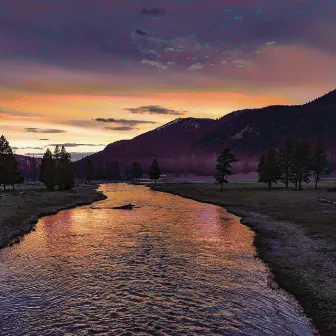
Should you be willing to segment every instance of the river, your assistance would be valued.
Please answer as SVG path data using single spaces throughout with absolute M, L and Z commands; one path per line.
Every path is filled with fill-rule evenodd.
M 196 202 L 168 194 L 153 191 L 143 186 L 134 186 L 122 184 L 100 186 L 108 198 L 95 204 L 61 212 L 55 216 L 41 218 L 36 227 L 36 231 L 24 237 L 20 243 L 0 251 L 0 335 L 204 335 L 314 335 L 309 321 L 296 301 L 284 291 L 271 289 L 269 271 L 262 262 L 256 258 L 253 243 L 254 233 L 240 223 L 238 218 L 228 213 L 220 207 Z M 128 203 L 140 206 L 132 211 L 110 209 Z

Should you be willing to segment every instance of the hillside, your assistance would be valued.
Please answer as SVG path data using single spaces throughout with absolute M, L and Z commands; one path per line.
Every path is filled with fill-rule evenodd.
M 146 172 L 153 158 L 157 158 L 164 172 L 176 174 L 195 173 L 199 175 L 213 175 L 217 153 L 224 147 L 229 147 L 236 153 L 240 160 L 236 167 L 236 172 L 247 172 L 255 170 L 258 158 L 263 151 L 281 146 L 287 137 L 306 140 L 313 146 L 320 142 L 327 149 L 329 157 L 332 163 L 336 163 L 336 93 L 336 89 L 323 96 L 303 105 L 289 106 L 271 106 L 254 109 L 249 109 L 233 112 L 217 120 L 192 118 L 179 118 L 156 129 L 138 136 L 131 140 L 120 141 L 110 144 L 102 151 L 91 156 L 95 167 L 103 166 L 107 162 L 118 161 L 121 167 L 129 165 L 134 161 L 141 162 Z M 84 165 L 80 160 L 76 166 Z

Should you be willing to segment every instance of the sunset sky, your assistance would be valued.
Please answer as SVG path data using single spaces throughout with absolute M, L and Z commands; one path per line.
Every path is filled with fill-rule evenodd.
M 202 117 L 217 118 L 238 109 L 276 104 L 303 103 L 336 88 L 336 0 L 146 0 L 0 0 L 0 133 L 5 135 L 18 154 L 41 153 L 56 144 L 66 144 L 75 159 L 85 153 L 101 150 L 107 144 L 117 140 L 131 138 L 179 117 Z

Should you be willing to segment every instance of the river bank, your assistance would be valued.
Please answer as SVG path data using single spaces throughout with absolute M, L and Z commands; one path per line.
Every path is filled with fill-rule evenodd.
M 253 229 L 256 234 L 254 243 L 259 257 L 266 263 L 273 273 L 279 286 L 294 295 L 303 307 L 307 315 L 312 318 L 321 335 L 336 335 L 336 253 L 336 208 L 334 204 L 323 203 L 319 201 L 321 197 L 336 202 L 336 193 L 328 192 L 331 186 L 330 184 L 321 185 L 320 191 L 316 191 L 309 187 L 304 191 L 284 190 L 280 187 L 268 192 L 263 185 L 252 183 L 237 183 L 229 184 L 224 192 L 220 192 L 218 187 L 209 183 L 168 183 L 164 184 L 150 185 L 153 190 L 170 193 L 198 201 L 218 205 L 241 218 L 241 222 Z
M 106 198 L 102 193 L 97 191 L 98 185 L 94 185 L 76 186 L 73 190 L 65 191 L 50 191 L 42 186 L 29 186 L 23 185 L 18 188 L 14 192 L 10 191 L 0 193 L 0 248 L 12 245 L 19 242 L 21 237 L 33 230 L 35 225 L 38 221 L 38 219 L 44 216 L 53 215 L 62 210 L 73 208 L 78 206 L 90 204 L 96 201 L 102 200 Z

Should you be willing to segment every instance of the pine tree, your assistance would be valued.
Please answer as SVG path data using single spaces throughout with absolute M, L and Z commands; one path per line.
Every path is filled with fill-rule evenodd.
M 124 172 L 125 179 L 128 181 L 131 179 L 131 168 L 128 166 L 126 166 Z
M 277 156 L 275 150 L 270 150 L 267 154 L 263 154 L 260 158 L 258 166 L 258 172 L 259 178 L 258 182 L 260 182 L 267 183 L 270 190 L 272 189 L 272 183 L 276 183 L 280 180 L 281 176 L 281 170 Z
M 13 185 L 13 190 L 17 179 L 18 173 L 19 175 L 18 163 L 6 138 L 2 135 L 0 138 L 0 184 L 3 184 L 4 190 L 6 190 L 6 185 Z
M 317 186 L 319 181 L 321 177 L 327 174 L 327 171 L 329 164 L 327 157 L 322 146 L 318 144 L 318 146 L 313 153 L 312 160 L 313 170 L 315 177 L 315 190 L 317 190 Z
M 55 167 L 54 172 L 54 179 L 55 185 L 56 185 L 60 186 L 61 182 L 61 178 L 60 174 L 61 168 L 60 170 L 61 158 L 61 152 L 59 148 L 59 145 L 56 145 L 53 155 L 54 167 Z
M 295 149 L 295 142 L 293 139 L 287 138 L 284 147 L 280 149 L 280 152 L 279 163 L 281 167 L 281 181 L 285 184 L 286 188 L 287 190 L 291 179 L 291 175 L 293 164 L 293 157 Z
M 232 174 L 231 167 L 232 169 L 232 163 L 237 162 L 239 161 L 233 153 L 231 153 L 230 149 L 224 149 L 219 155 L 217 159 L 216 170 L 215 176 L 216 182 L 214 182 L 218 185 L 221 185 L 221 189 L 219 190 L 223 191 L 224 183 L 228 183 L 227 176 Z
M 149 169 L 148 174 L 150 178 L 150 179 L 155 180 L 155 185 L 158 178 L 159 179 L 161 176 L 161 170 L 159 166 L 157 159 L 153 160 L 152 164 Z
M 73 166 L 71 160 L 71 156 L 66 150 L 64 146 L 62 146 L 60 153 L 60 162 L 58 168 L 59 172 L 58 177 L 59 175 L 59 188 L 62 189 L 72 189 L 75 183 L 74 180 L 74 173 Z
M 132 178 L 136 181 L 137 181 L 143 177 L 142 165 L 137 162 L 133 162 L 131 168 L 131 172 Z
M 88 158 L 87 163 L 87 179 L 88 181 L 92 181 L 94 177 L 94 169 L 93 164 L 91 158 Z
M 291 178 L 294 183 L 296 188 L 302 189 L 302 182 L 309 183 L 310 178 L 312 171 L 312 154 L 310 150 L 309 145 L 307 142 L 302 141 L 297 143 L 294 151 L 293 158 L 293 164 L 291 174 Z
M 54 161 L 52 153 L 48 147 L 42 159 L 40 170 L 40 181 L 46 185 L 47 189 L 51 190 L 55 187 L 56 183 L 56 172 L 55 161 Z

